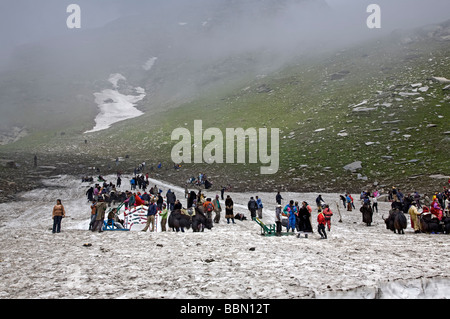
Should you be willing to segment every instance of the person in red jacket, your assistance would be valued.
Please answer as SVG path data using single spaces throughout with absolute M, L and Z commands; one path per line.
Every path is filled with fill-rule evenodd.
M 318 232 L 321 236 L 321 239 L 327 239 L 327 235 L 325 229 L 326 221 L 324 213 L 322 212 L 320 208 L 319 207 L 318 218 L 317 216 L 318 228 Z
M 331 229 L 331 217 L 333 214 L 329 207 L 329 205 L 325 205 L 325 209 L 323 211 L 324 216 L 326 221 L 326 223 L 328 227 L 328 231 L 332 230 Z

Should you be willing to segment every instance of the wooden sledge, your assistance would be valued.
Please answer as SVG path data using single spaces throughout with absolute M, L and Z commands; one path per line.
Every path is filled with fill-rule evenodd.
M 261 228 L 261 235 L 264 236 L 277 236 L 276 229 L 276 224 L 267 225 L 260 220 L 259 218 L 255 217 L 252 219 L 257 222 L 257 223 Z M 278 234 L 283 236 L 288 235 L 292 235 L 295 233 L 291 232 L 292 233 L 286 232 L 282 232 Z

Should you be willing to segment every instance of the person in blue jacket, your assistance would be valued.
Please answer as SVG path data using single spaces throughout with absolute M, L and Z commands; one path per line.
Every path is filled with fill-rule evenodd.
M 288 233 L 291 228 L 293 233 L 294 232 L 296 225 L 296 219 L 297 209 L 295 205 L 293 200 L 290 200 L 289 204 L 286 205 L 284 209 L 284 211 L 288 217 L 289 218 L 288 221 L 287 231 Z
M 146 225 L 142 231 L 145 232 L 147 231 L 150 225 L 151 222 L 152 226 L 151 232 L 155 231 L 154 230 L 155 222 L 155 218 L 157 211 L 157 206 L 154 199 L 153 200 L 152 198 L 151 203 L 148 208 L 147 217 L 147 221 Z
M 257 195 L 256 197 L 257 209 L 257 214 L 259 219 L 262 219 L 263 217 L 262 211 L 263 209 L 263 204 L 261 198 L 260 199 Z

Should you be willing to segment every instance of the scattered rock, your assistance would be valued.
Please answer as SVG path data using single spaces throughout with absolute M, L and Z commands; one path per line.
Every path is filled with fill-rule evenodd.
M 442 174 L 437 174 L 433 175 L 428 176 L 433 179 L 450 179 L 450 176 L 446 176 Z
M 431 80 L 432 80 L 439 83 L 444 84 L 450 84 L 450 80 L 444 77 L 432 77 Z
M 272 89 L 265 84 L 263 84 L 256 88 L 258 94 L 259 93 L 268 93 L 272 91 Z
M 343 170 L 348 170 L 352 171 L 352 172 L 362 168 L 362 162 L 360 161 L 356 161 L 343 167 L 345 169 Z
M 390 121 L 383 121 L 382 124 L 396 124 L 402 122 L 402 120 L 394 120 Z
M 414 92 L 400 92 L 399 95 L 403 97 L 408 97 L 420 95 L 420 93 Z
M 330 78 L 330 80 L 338 80 L 342 79 L 351 72 L 346 70 L 341 70 L 343 71 L 340 71 L 331 75 Z
M 252 247 L 248 250 L 251 251 L 255 251 L 256 248 L 254 247 Z
M 360 180 L 362 180 L 367 181 L 368 179 L 368 177 L 364 176 L 362 176 L 359 172 L 357 175 L 357 179 Z
M 366 112 L 373 111 L 377 109 L 376 107 L 357 107 L 352 110 L 354 112 Z

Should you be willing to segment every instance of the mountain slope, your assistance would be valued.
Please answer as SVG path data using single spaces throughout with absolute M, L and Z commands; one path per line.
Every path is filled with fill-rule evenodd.
M 120 72 L 130 81 L 130 87 L 143 86 L 148 96 L 137 106 L 146 113 L 140 117 L 115 124 L 111 129 L 93 134 L 81 134 L 94 126 L 95 108 L 91 105 L 79 106 L 69 114 L 62 112 L 61 118 L 70 117 L 59 126 L 30 135 L 13 144 L 0 147 L 0 153 L 26 163 L 34 152 L 49 163 L 61 162 L 70 163 L 70 170 L 87 175 L 86 166 L 99 166 L 103 171 L 130 170 L 144 160 L 152 166 L 162 161 L 164 168 L 153 172 L 177 184 L 200 172 L 207 172 L 217 185 L 231 183 L 238 189 L 247 189 L 315 191 L 358 191 L 363 187 L 399 185 L 408 189 L 432 189 L 446 181 L 429 177 L 435 175 L 448 175 L 449 160 L 448 143 L 449 94 L 445 84 L 436 82 L 433 77 L 450 77 L 449 56 L 450 22 L 409 31 L 396 32 L 387 37 L 338 50 L 325 49 L 280 59 L 279 51 L 230 50 L 213 54 L 205 45 L 210 37 L 198 38 L 191 30 L 184 35 L 186 42 L 171 41 L 170 36 L 154 36 L 146 50 L 131 51 L 149 32 L 128 40 L 127 46 L 119 45 L 117 50 L 129 51 L 127 60 L 120 54 L 111 55 L 99 63 L 101 54 L 96 59 L 99 68 L 92 70 L 85 66 L 79 69 L 79 76 L 92 79 L 79 85 L 85 92 L 84 98 L 111 85 L 107 80 L 111 73 Z M 259 175 L 261 164 L 183 164 L 181 171 L 173 171 L 170 153 L 176 142 L 170 140 L 173 129 L 187 127 L 192 133 L 194 120 L 203 120 L 204 129 L 215 126 L 225 132 L 226 128 L 280 128 L 280 169 L 276 175 Z M 121 23 L 129 24 L 122 20 L 112 25 L 111 33 L 124 32 Z M 360 161 L 362 167 L 353 172 L 343 169 L 346 165 Z M 191 26 L 176 18 L 170 24 L 177 29 Z M 152 57 L 158 58 L 149 71 L 142 67 Z M 115 159 L 127 155 L 128 159 L 115 166 Z M 184 46 L 195 39 L 195 45 Z M 275 64 L 268 63 L 273 57 Z M 139 30 L 139 21 L 134 26 Z

